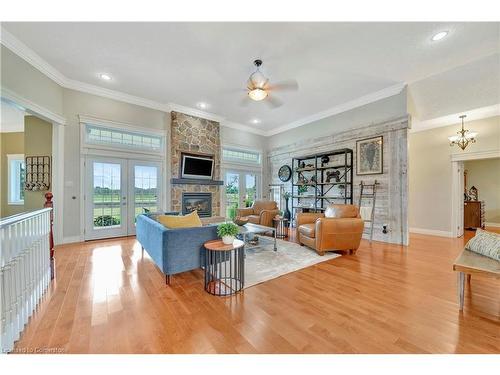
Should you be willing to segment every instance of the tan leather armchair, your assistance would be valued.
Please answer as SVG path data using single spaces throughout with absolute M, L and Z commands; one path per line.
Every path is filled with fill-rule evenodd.
M 252 223 L 272 227 L 274 226 L 273 221 L 274 217 L 279 214 L 279 210 L 276 202 L 272 201 L 259 200 L 255 200 L 252 207 L 239 209 L 237 211 L 237 217 L 246 217 L 250 223 Z
M 319 255 L 324 255 L 325 251 L 343 251 L 355 254 L 359 246 L 364 227 L 364 223 L 359 214 L 359 208 L 355 205 L 335 205 L 333 204 L 328 206 L 324 213 L 298 213 L 296 218 L 297 224 L 297 230 L 299 243 L 315 249 Z

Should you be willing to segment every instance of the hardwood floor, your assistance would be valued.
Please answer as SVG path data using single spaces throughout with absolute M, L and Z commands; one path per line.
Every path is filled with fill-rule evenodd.
M 467 291 L 464 312 L 459 312 L 456 299 L 456 277 L 451 265 L 467 239 L 454 239 L 412 234 L 410 247 L 363 241 L 356 255 L 336 258 L 249 288 L 239 295 L 232 297 L 215 297 L 203 291 L 203 273 L 199 270 L 174 276 L 170 287 L 165 286 L 164 277 L 132 237 L 66 245 L 57 248 L 57 278 L 16 346 L 16 352 L 114 353 L 500 353 L 500 282 L 474 276 Z

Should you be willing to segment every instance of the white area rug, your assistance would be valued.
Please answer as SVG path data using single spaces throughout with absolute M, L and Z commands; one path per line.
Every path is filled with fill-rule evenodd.
M 342 256 L 332 252 L 328 252 L 323 256 L 318 255 L 315 251 L 305 246 L 301 246 L 295 243 L 279 240 L 277 245 L 278 251 L 273 251 L 273 240 L 266 238 L 260 238 L 261 243 L 258 247 L 246 250 L 245 267 L 245 288 L 261 283 L 315 264 Z

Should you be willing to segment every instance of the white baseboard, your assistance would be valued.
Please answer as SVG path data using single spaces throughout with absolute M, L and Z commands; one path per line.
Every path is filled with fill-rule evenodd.
M 491 227 L 500 228 L 500 223 L 489 222 L 485 222 L 485 226 L 487 227 Z
M 409 228 L 410 233 L 424 234 L 428 235 L 444 237 L 453 237 L 453 235 L 451 231 L 445 231 L 435 230 L 420 228 L 413 228 Z
M 83 238 L 80 236 L 72 236 L 68 237 L 64 237 L 62 243 L 65 244 L 70 243 L 83 242 Z

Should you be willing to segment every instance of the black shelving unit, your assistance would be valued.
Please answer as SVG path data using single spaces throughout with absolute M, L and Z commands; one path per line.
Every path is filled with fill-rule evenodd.
M 292 217 L 295 218 L 297 212 L 321 212 L 325 210 L 327 205 L 331 203 L 348 204 L 352 204 L 353 200 L 353 150 L 346 148 L 294 158 L 292 160 Z M 298 193 L 302 187 L 307 187 L 307 193 Z M 336 175 L 329 180 L 327 177 L 330 171 Z M 328 158 L 328 162 L 324 163 L 326 158 Z

